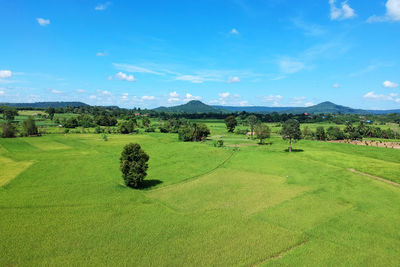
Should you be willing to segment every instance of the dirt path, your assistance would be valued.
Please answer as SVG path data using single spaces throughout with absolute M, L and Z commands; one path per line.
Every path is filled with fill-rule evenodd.
M 360 175 L 366 176 L 370 178 L 384 182 L 388 184 L 394 185 L 395 186 L 400 187 L 400 184 L 387 179 L 371 175 L 366 173 L 360 172 L 354 169 L 350 168 L 349 171 Z

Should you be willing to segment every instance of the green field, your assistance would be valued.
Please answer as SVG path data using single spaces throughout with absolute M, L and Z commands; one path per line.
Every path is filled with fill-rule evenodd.
M 213 139 L 222 138 L 227 146 L 220 148 L 212 147 L 213 140 L 201 143 L 189 143 L 179 142 L 176 134 L 155 133 L 132 135 L 108 135 L 108 142 L 103 141 L 100 134 L 51 134 L 40 137 L 0 139 L 0 266 L 70 265 L 75 266 L 121 265 L 138 266 L 207 266 L 211 265 L 236 266 L 288 266 L 400 266 L 400 187 L 348 171 L 350 169 L 400 183 L 400 150 L 313 141 L 301 141 L 293 145 L 298 152 L 286 153 L 287 144 L 275 135 L 269 140 L 271 145 L 256 145 L 256 141 L 237 134 L 227 134 L 223 122 L 207 122 Z M 150 156 L 146 189 L 136 190 L 124 186 L 119 167 L 119 158 L 123 145 L 137 141 Z

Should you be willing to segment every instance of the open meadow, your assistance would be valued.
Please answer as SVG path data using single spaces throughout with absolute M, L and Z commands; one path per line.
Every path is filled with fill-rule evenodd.
M 99 134 L 50 134 L 39 137 L 0 139 L 0 266 L 71 265 L 95 266 L 102 265 L 169 266 L 185 265 L 264 266 L 298 265 L 309 266 L 339 265 L 366 266 L 400 266 L 400 187 L 370 177 L 374 176 L 400 184 L 400 150 L 303 140 L 294 144 L 295 153 L 286 153 L 287 143 L 274 133 L 264 146 L 242 135 L 227 133 L 223 122 L 213 121 L 206 123 L 211 131 L 210 140 L 203 142 L 179 142 L 176 134 L 144 133 L 130 135 L 110 134 L 105 142 Z M 150 156 L 148 175 L 143 189 L 131 189 L 124 185 L 119 168 L 119 157 L 124 145 L 137 141 Z M 225 147 L 213 147 L 213 139 L 224 139 Z

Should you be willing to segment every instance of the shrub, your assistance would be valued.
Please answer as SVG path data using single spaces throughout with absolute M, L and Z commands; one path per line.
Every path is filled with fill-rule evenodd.
M 148 168 L 148 163 L 149 157 L 141 148 L 139 144 L 135 143 L 131 143 L 126 145 L 123 150 L 121 154 L 120 161 L 120 169 L 122 173 L 122 176 L 126 185 L 130 187 L 137 188 L 141 185 L 143 181 L 147 174 L 146 172 Z
M 224 143 L 225 142 L 221 139 L 217 140 L 215 140 L 213 145 L 215 146 L 213 147 L 223 147 Z
M 155 128 L 153 127 L 147 127 L 145 130 L 145 132 L 155 132 Z
M 229 116 L 225 118 L 225 123 L 228 130 L 228 132 L 233 132 L 238 123 L 234 116 L 232 115 Z
M 187 142 L 188 141 L 200 141 L 206 138 L 210 133 L 210 131 L 205 124 L 199 123 L 192 123 L 194 124 L 189 124 L 185 126 L 183 126 L 179 129 L 178 136 L 179 140 Z
M 23 127 L 25 135 L 29 136 L 36 135 L 38 134 L 38 130 L 36 126 L 35 122 L 32 116 L 30 116 L 25 120 L 23 122 Z
M 5 138 L 12 138 L 16 136 L 17 132 L 17 130 L 15 126 L 11 122 L 7 122 L 2 125 L 2 137 Z
M 236 129 L 235 134 L 244 135 L 245 135 L 250 131 L 247 129 Z

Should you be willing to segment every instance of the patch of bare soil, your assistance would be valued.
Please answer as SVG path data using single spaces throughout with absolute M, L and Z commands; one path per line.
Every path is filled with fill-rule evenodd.
M 326 142 L 333 143 L 344 143 L 357 145 L 366 146 L 380 147 L 387 148 L 400 149 L 400 142 L 389 142 L 377 141 L 373 141 L 365 140 L 367 141 L 349 140 L 331 140 L 333 141 L 328 141 Z
M 350 170 L 349 168 L 349 171 L 357 174 L 361 175 L 377 180 L 390 184 L 396 186 L 400 187 L 400 184 L 389 180 L 384 178 L 371 175 L 366 173 L 360 172 L 356 170 L 351 168 Z

